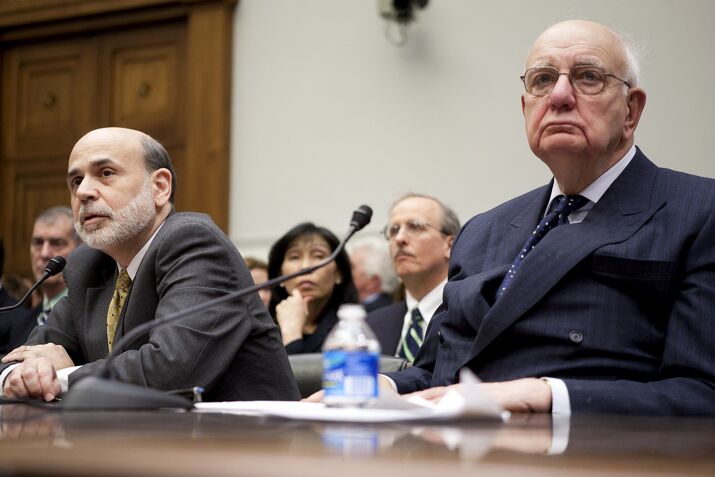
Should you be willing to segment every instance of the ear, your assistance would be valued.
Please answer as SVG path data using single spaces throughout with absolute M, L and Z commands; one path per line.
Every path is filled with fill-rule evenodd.
M 630 139 L 633 135 L 636 129 L 646 102 L 646 94 L 644 90 L 638 87 L 634 87 L 629 90 L 626 100 L 626 118 L 625 118 L 623 134 L 625 139 Z
M 451 255 L 451 251 L 453 243 L 455 236 L 451 235 L 450 235 L 446 237 L 446 241 L 445 258 L 449 259 Z
M 521 96 L 521 105 L 522 113 L 524 116 L 525 104 L 525 96 L 523 93 Z
M 343 279 L 342 275 L 336 266 L 335 277 L 335 284 L 337 285 L 341 284 Z
M 158 209 L 164 207 L 169 201 L 172 190 L 172 179 L 170 171 L 165 168 L 161 168 L 152 172 L 151 176 L 155 204 Z

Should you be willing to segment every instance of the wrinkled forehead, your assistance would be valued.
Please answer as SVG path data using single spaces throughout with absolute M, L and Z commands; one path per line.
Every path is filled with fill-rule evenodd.
M 397 203 L 391 210 L 389 216 L 390 223 L 401 223 L 410 220 L 415 220 L 424 221 L 438 226 L 442 218 L 440 205 L 435 201 L 429 198 L 423 197 L 409 197 Z
M 534 43 L 527 57 L 526 64 L 526 69 L 538 66 L 570 67 L 576 64 L 594 64 L 619 73 L 625 69 L 625 51 L 623 41 L 613 31 L 599 24 L 583 21 L 568 21 L 554 25 L 542 33 Z
M 73 220 L 66 216 L 57 216 L 48 220 L 37 220 L 33 228 L 33 237 L 54 238 L 69 238 L 72 236 L 73 228 Z
M 68 165 L 68 170 L 89 165 L 98 161 L 110 161 L 126 167 L 139 166 L 144 166 L 143 148 L 141 140 L 142 134 L 137 131 L 120 128 L 105 128 L 92 131 L 81 138 L 75 145 L 70 154 Z

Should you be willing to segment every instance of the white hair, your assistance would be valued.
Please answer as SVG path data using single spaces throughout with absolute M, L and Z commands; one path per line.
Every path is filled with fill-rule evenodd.
M 364 251 L 364 258 L 362 266 L 365 273 L 370 276 L 379 276 L 381 280 L 382 291 L 388 293 L 394 292 L 399 284 L 399 280 L 393 267 L 386 239 L 373 235 L 364 235 L 354 240 L 350 247 L 350 253 L 351 255 L 359 250 Z

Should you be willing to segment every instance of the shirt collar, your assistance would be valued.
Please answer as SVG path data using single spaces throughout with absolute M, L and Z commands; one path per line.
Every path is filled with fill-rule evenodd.
M 126 269 L 129 276 L 133 282 L 143 259 L 147 252 L 157 233 L 164 226 L 165 220 L 157 229 L 154 233 L 139 251 L 132 259 Z M 117 262 L 118 269 L 121 273 L 122 268 Z
M 588 199 L 589 203 L 579 210 L 586 209 L 590 210 L 598 201 L 628 165 L 636 154 L 636 147 L 634 144 L 625 155 L 614 165 L 578 194 Z M 554 179 L 550 198 L 547 206 L 546 211 L 550 210 L 553 200 L 558 196 L 563 194 L 556 180 Z
M 405 291 L 407 308 L 410 313 L 415 308 L 419 308 L 420 313 L 426 322 L 430 322 L 429 321 L 436 310 L 442 303 L 443 288 L 447 282 L 446 277 L 444 280 L 429 292 L 418 302 L 407 290 Z
M 53 308 L 58 302 L 68 294 L 68 290 L 66 287 L 64 290 L 52 298 L 51 299 L 43 295 L 43 301 L 42 310 L 49 310 Z

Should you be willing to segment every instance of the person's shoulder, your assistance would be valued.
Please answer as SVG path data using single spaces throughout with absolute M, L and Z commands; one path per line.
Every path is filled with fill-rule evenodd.
M 66 257 L 67 265 L 64 271 L 65 277 L 72 282 L 76 279 L 83 280 L 90 280 L 90 277 L 97 276 L 98 271 L 106 269 L 113 270 L 117 263 L 108 255 L 85 244 L 81 244 Z
M 482 227 L 486 225 L 497 221 L 512 220 L 515 215 L 528 208 L 533 206 L 534 202 L 542 201 L 546 198 L 551 186 L 548 185 L 537 188 L 518 196 L 508 200 L 484 212 L 479 213 L 467 221 L 461 230 L 464 230 L 475 227 Z
M 191 212 L 178 212 L 169 214 L 157 236 L 162 236 L 165 238 L 169 236 L 184 235 L 188 235 L 213 236 L 223 241 L 228 239 L 224 232 L 216 225 L 209 215 L 201 213 Z
M 389 317 L 399 316 L 401 320 L 404 316 L 407 310 L 406 302 L 404 300 L 374 310 L 368 313 L 366 320 L 370 323 L 375 322 L 381 323 L 385 319 Z

